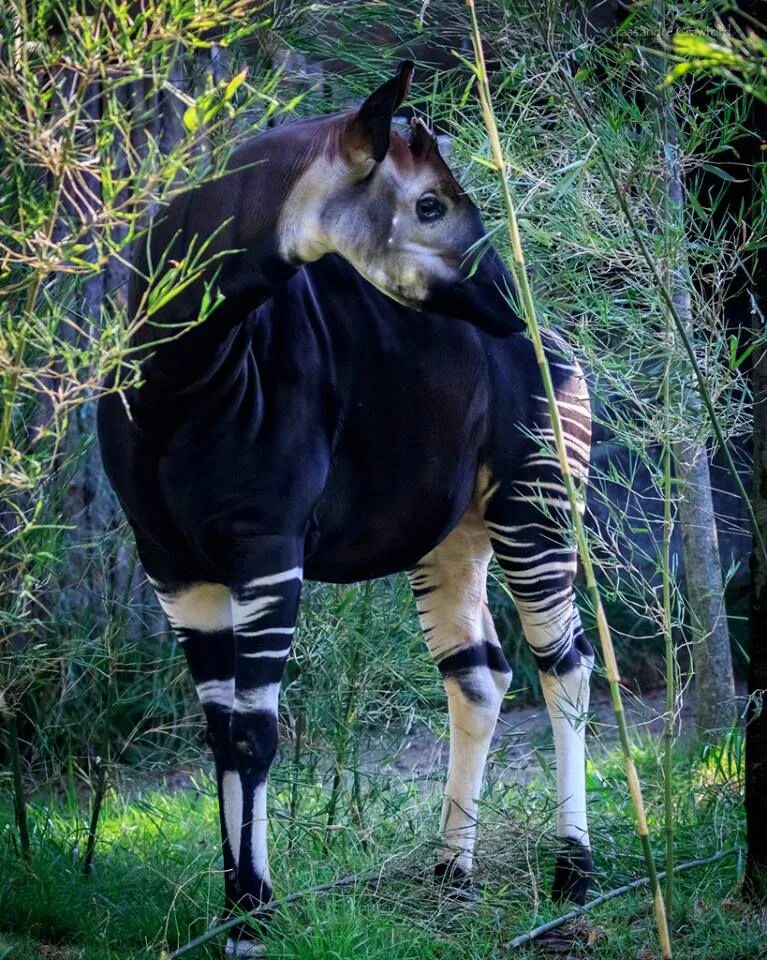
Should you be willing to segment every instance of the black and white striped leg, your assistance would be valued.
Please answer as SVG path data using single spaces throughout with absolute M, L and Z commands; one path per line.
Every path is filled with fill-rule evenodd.
M 232 614 L 235 645 L 234 697 L 231 725 L 231 743 L 237 774 L 236 807 L 240 824 L 229 832 L 236 862 L 240 908 L 249 911 L 268 903 L 272 895 L 267 849 L 267 775 L 277 749 L 277 717 L 280 683 L 294 632 L 302 581 L 302 557 L 296 543 L 275 538 L 265 538 L 254 560 L 249 561 L 247 578 L 233 589 Z M 244 927 L 227 945 L 228 954 L 247 957 L 260 955 L 260 946 L 251 929 Z
M 536 661 L 554 737 L 558 803 L 556 834 L 563 841 L 556 868 L 553 889 L 554 899 L 584 903 L 592 869 L 586 810 L 585 763 L 585 732 L 589 703 L 589 681 L 593 665 L 593 650 L 583 634 L 572 586 L 575 570 L 575 555 L 567 546 L 555 546 L 551 537 L 541 537 L 541 530 L 517 530 L 518 525 L 490 524 L 499 561 L 504 570 L 520 616 L 526 640 Z
M 486 602 L 486 575 L 491 552 L 488 536 L 478 512 L 473 506 L 448 537 L 409 572 L 424 637 L 442 675 L 448 698 L 450 723 L 450 756 L 441 823 L 441 834 L 444 844 L 438 853 L 436 875 L 459 881 L 470 876 L 476 835 L 478 803 L 490 741 L 497 722 L 500 706 L 511 679 L 511 671 L 502 652 Z
M 585 732 L 589 702 L 589 681 L 593 666 L 593 651 L 583 632 L 572 589 L 578 560 L 570 531 L 569 506 L 557 459 L 546 447 L 552 442 L 544 398 L 540 396 L 541 448 L 531 450 L 511 484 L 497 484 L 485 504 L 485 520 L 497 559 L 503 569 L 520 616 L 525 637 L 538 666 L 545 700 L 553 729 L 557 775 L 558 809 L 556 832 L 563 842 L 555 872 L 553 898 L 585 903 L 592 867 L 586 810 L 585 757 Z M 575 377 L 571 393 L 559 398 L 566 435 L 570 468 L 577 479 L 585 482 L 588 463 L 590 424 L 587 399 Z
M 199 583 L 194 585 L 174 586 L 154 584 L 160 602 L 182 645 L 207 720 L 207 739 L 215 758 L 224 865 L 226 908 L 231 912 L 237 901 L 238 895 L 234 855 L 229 835 L 239 833 L 239 818 L 236 806 L 237 789 L 236 785 L 237 775 L 230 741 L 230 727 L 234 695 L 234 636 L 232 626 L 231 595 L 229 589 L 219 584 Z

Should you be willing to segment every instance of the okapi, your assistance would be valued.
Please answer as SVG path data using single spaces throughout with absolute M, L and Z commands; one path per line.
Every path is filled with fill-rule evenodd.
M 296 620 L 302 581 L 351 582 L 408 571 L 426 641 L 444 679 L 450 714 L 450 754 L 436 871 L 447 882 L 466 883 L 470 877 L 480 791 L 489 744 L 511 676 L 486 603 L 486 574 L 493 551 L 505 573 L 540 673 L 554 732 L 558 796 L 557 834 L 563 842 L 554 877 L 554 897 L 584 902 L 591 865 L 586 817 L 583 722 L 593 657 L 573 602 L 576 557 L 564 517 L 567 506 L 542 385 L 532 349 L 503 289 L 511 281 L 491 248 L 472 269 L 464 256 L 485 235 L 478 212 L 452 176 L 427 128 L 417 122 L 408 141 L 389 130 L 392 116 L 405 95 L 411 67 L 406 64 L 358 110 L 279 127 L 256 138 L 234 155 L 231 172 L 179 196 L 153 224 L 136 256 L 129 308 L 137 317 L 146 304 L 149 264 L 180 259 L 193 242 L 213 235 L 214 251 L 237 251 L 221 258 L 215 282 L 225 297 L 207 319 L 174 337 L 164 335 L 197 317 L 204 283 L 188 287 L 142 326 L 137 349 L 144 351 L 141 388 L 106 393 L 99 404 L 99 436 L 105 469 L 135 533 L 139 556 L 183 648 L 205 713 L 217 774 L 227 907 L 233 913 L 269 903 L 272 893 L 266 846 L 266 777 L 276 751 L 278 694 Z M 574 473 L 585 480 L 591 443 L 588 399 L 579 367 L 553 342 L 548 351 Z M 243 924 L 227 942 L 227 952 L 239 956 L 262 955 L 259 934 Z

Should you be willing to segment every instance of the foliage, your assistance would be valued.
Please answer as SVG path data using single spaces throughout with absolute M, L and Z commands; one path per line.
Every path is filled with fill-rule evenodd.
M 88 8 L 75 0 L 31 4 L 13 1 L 0 12 L 0 293 L 0 528 L 4 534 L 0 561 L 0 685 L 6 709 L 15 710 L 23 703 L 27 719 L 46 736 L 36 740 L 35 758 L 73 756 L 69 713 L 89 709 L 94 723 L 87 737 L 110 744 L 116 756 L 147 730 L 140 717 L 157 698 L 167 665 L 155 669 L 149 647 L 114 642 L 129 632 L 128 602 L 140 578 L 118 525 L 93 459 L 94 399 L 105 390 L 123 389 L 141 378 L 128 339 L 166 301 L 185 287 L 205 265 L 205 245 L 166 271 L 130 324 L 125 321 L 125 295 L 130 247 L 145 229 L 148 212 L 167 202 L 181 187 L 215 174 L 247 126 L 264 124 L 279 111 L 270 74 L 249 85 L 244 72 L 216 81 L 211 52 L 243 40 L 260 26 L 252 5 L 236 0 L 201 3 L 176 0 L 144 8 L 108 0 Z M 190 111 L 199 113 L 199 123 L 181 124 Z M 134 636 L 148 625 L 133 617 Z M 178 73 L 184 55 L 190 77 Z M 200 319 L 215 301 L 212 290 Z M 91 518 L 106 503 L 107 513 Z
M 742 86 L 747 94 L 767 102 L 767 41 L 752 30 L 738 36 L 728 32 L 720 21 L 715 38 L 692 32 L 678 32 L 672 39 L 672 49 L 677 61 L 669 72 L 665 82 L 671 84 L 689 72 L 721 76 Z
M 311 779 L 303 786 L 298 825 L 290 807 L 290 792 L 280 787 L 273 791 L 272 856 L 278 897 L 341 877 L 381 875 L 381 883 L 304 896 L 276 914 L 270 940 L 274 956 L 317 959 L 326 957 L 447 958 L 508 956 L 503 945 L 516 935 L 557 914 L 539 885 L 538 862 L 550 862 L 550 785 L 545 774 L 535 774 L 524 788 L 508 780 L 506 756 L 495 752 L 484 797 L 479 856 L 480 898 L 464 903 L 446 898 L 422 871 L 434 844 L 439 804 L 437 784 L 428 789 L 380 764 L 366 775 L 370 817 L 360 826 L 351 810 L 340 813 L 330 848 L 324 814 L 331 790 Z M 150 783 L 138 787 L 127 784 L 107 798 L 93 875 L 86 880 L 79 869 L 86 825 L 77 794 L 36 799 L 32 814 L 34 856 L 30 873 L 13 857 L 13 833 L 5 810 L 0 831 L 1 857 L 9 866 L 0 879 L 0 912 L 5 930 L 1 943 L 21 960 L 40 956 L 39 949 L 64 960 L 101 960 L 156 955 L 203 932 L 221 907 L 220 869 L 213 781 L 193 773 L 182 788 Z M 677 957 L 757 957 L 762 949 L 764 923 L 731 898 L 738 878 L 737 857 L 681 876 L 677 920 Z M 740 841 L 739 762 L 729 765 L 718 755 L 677 755 L 675 773 L 680 860 L 693 859 Z M 630 805 L 618 751 L 600 754 L 589 773 L 600 890 L 610 889 L 642 873 L 641 853 L 632 835 Z M 592 919 L 610 930 L 599 944 L 599 955 L 607 960 L 634 956 L 649 945 L 653 934 L 642 899 L 632 894 L 601 909 Z M 642 778 L 651 785 L 650 818 L 659 816 L 658 744 L 650 737 L 641 740 L 638 754 Z M 293 775 L 287 756 L 277 768 L 277 784 Z M 214 957 L 221 944 L 216 941 L 196 955 Z M 538 954 L 527 948 L 517 953 L 521 960 Z

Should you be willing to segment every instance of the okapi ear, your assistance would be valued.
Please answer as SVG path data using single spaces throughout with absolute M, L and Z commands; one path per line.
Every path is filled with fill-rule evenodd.
M 437 138 L 431 132 L 422 120 L 418 118 L 413 118 L 411 122 L 411 134 L 409 143 L 412 154 L 417 158 L 424 161 L 428 160 L 432 156 L 434 152 L 439 153 Z
M 347 154 L 355 165 L 371 160 L 379 163 L 385 158 L 390 142 L 390 129 L 393 115 L 407 96 L 414 68 L 412 61 L 403 61 L 398 68 L 396 75 L 376 89 L 364 102 L 347 127 L 344 144 Z

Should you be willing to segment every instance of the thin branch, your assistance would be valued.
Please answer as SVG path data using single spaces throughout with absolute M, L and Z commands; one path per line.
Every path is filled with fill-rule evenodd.
M 92 809 L 87 838 L 86 850 L 83 862 L 83 874 L 89 877 L 92 867 L 92 863 L 96 845 L 99 819 L 108 784 L 107 764 L 97 757 L 98 770 L 96 782 L 93 793 Z
M 12 769 L 14 809 L 17 826 L 22 857 L 28 863 L 30 859 L 30 841 L 27 812 L 27 807 L 23 781 L 20 744 L 16 712 L 10 708 L 7 712 L 8 742 Z
M 525 945 L 540 937 L 551 930 L 556 929 L 611 900 L 632 891 L 650 886 L 651 882 L 649 877 L 644 877 L 609 891 L 603 894 L 581 907 L 576 908 L 560 917 L 539 926 L 526 933 L 519 936 L 505 944 L 505 949 L 515 949 Z M 681 864 L 674 868 L 673 873 L 677 874 L 688 871 L 701 866 L 712 864 L 730 855 L 743 852 L 741 847 L 733 847 L 706 858 L 697 859 Z M 665 871 L 658 873 L 658 880 L 664 879 L 666 875 Z

